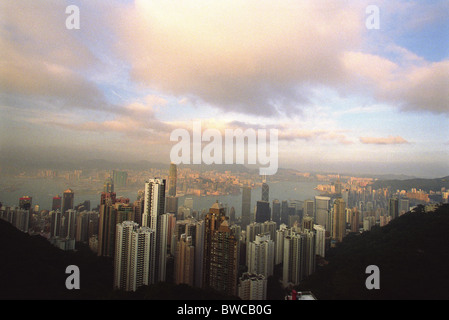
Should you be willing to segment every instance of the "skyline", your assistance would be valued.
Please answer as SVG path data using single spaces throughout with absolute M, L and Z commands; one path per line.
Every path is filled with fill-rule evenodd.
M 441 191 L 427 193 L 417 189 L 417 185 L 406 190 L 372 185 L 373 179 L 334 176 L 324 185 L 319 185 L 313 190 L 320 190 L 320 196 L 316 195 L 310 200 L 290 200 L 284 191 L 278 201 L 265 181 L 257 189 L 257 205 L 252 213 L 244 211 L 246 201 L 251 201 L 245 193 L 241 193 L 242 212 L 240 218 L 234 208 L 223 204 L 218 199 L 206 210 L 194 211 L 194 198 L 184 199 L 184 205 L 168 207 L 170 189 L 177 183 L 182 191 L 187 186 L 178 176 L 176 165 L 170 165 L 167 179 L 151 178 L 144 181 L 145 189 L 137 192 L 137 201 L 117 196 L 115 184 L 124 185 L 121 172 L 114 171 L 108 177 L 104 176 L 103 191 L 95 193 L 101 204 L 92 210 L 90 200 L 75 206 L 73 189 L 67 189 L 59 203 L 53 201 L 51 212 L 32 205 L 33 197 L 19 198 L 19 207 L 0 205 L 0 218 L 20 231 L 28 234 L 33 241 L 46 239 L 54 246 L 64 251 L 80 251 L 86 257 L 102 257 L 106 267 L 104 281 L 109 284 L 104 287 L 110 300 L 118 293 L 123 299 L 125 292 L 147 290 L 165 285 L 185 284 L 189 287 L 216 292 L 232 299 L 253 300 L 286 300 L 289 292 L 294 292 L 310 280 L 310 275 L 330 269 L 325 267 L 336 257 L 330 252 L 338 252 L 345 237 L 362 243 L 369 235 L 372 228 L 377 236 L 394 220 L 404 221 L 411 217 L 415 220 L 426 213 L 447 209 L 448 196 L 447 187 L 436 188 Z M 414 234 L 406 227 L 402 227 L 402 231 L 396 230 L 393 238 L 403 239 L 404 234 Z M 378 258 L 372 266 L 386 271 L 385 258 Z M 407 255 L 417 256 L 407 243 L 399 242 Z M 432 265 L 441 251 L 435 250 L 427 258 Z M 79 265 L 70 263 L 79 272 L 74 277 L 78 282 L 76 289 L 80 289 Z M 246 282 L 248 276 L 252 277 L 257 287 L 251 289 Z M 371 290 L 364 278 L 356 274 L 354 279 L 365 283 L 366 289 Z M 91 292 L 93 298 L 102 296 L 101 290 Z M 82 264 L 83 275 L 89 264 Z M 65 280 L 65 289 L 73 290 Z M 268 201 L 273 198 L 273 211 Z M 396 281 L 404 278 L 402 271 Z M 174 189 L 175 199 L 181 198 Z M 239 183 L 237 179 L 232 179 L 231 184 Z M 189 250 L 181 249 L 188 244 Z M 45 252 L 41 243 L 39 250 Z M 186 178 L 181 170 L 180 177 Z M 353 285 L 348 284 L 350 292 Z M 364 259 L 365 263 L 373 261 Z M 320 289 L 315 290 L 321 295 Z
M 449 45 L 449 3 L 442 1 L 419 2 L 415 1 L 346 1 L 344 5 L 328 1 L 260 1 L 199 3 L 195 1 L 93 1 L 55 1 L 35 2 L 22 0 L 1 3 L 0 43 L 3 66 L 0 71 L 0 145 L 2 166 L 22 157 L 61 161 L 105 158 L 120 162 L 131 159 L 168 163 L 171 146 L 170 133 L 177 128 L 190 129 L 193 121 L 201 121 L 204 129 L 244 129 L 274 128 L 279 130 L 279 168 L 290 168 L 302 171 L 338 172 L 368 174 L 401 174 L 433 178 L 447 176 L 447 159 L 449 155 Z M 65 27 L 68 5 L 77 5 L 80 11 L 80 30 L 70 30 Z M 377 5 L 380 11 L 380 29 L 367 29 L 367 5 Z

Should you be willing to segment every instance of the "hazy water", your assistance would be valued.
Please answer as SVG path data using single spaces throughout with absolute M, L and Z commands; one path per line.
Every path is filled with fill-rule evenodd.
M 99 204 L 102 187 L 102 183 L 98 187 L 98 191 L 80 192 L 68 182 L 64 181 L 41 179 L 22 179 L 20 182 L 15 184 L 17 190 L 6 190 L 5 186 L 11 183 L 7 181 L 3 181 L 0 185 L 0 201 L 5 205 L 18 206 L 19 198 L 23 196 L 32 196 L 32 206 L 37 204 L 43 209 L 50 210 L 52 205 L 52 198 L 58 194 L 62 196 L 64 190 L 71 188 L 75 194 L 75 206 L 86 200 L 91 200 L 91 208 L 95 208 Z M 317 186 L 318 182 L 314 181 L 307 181 L 305 182 L 287 182 L 269 183 L 270 190 L 269 195 L 270 202 L 275 199 L 281 200 L 302 200 L 311 199 L 320 193 L 313 189 Z M 178 201 L 179 206 L 183 205 L 185 198 L 193 198 L 193 205 L 195 210 L 209 209 L 213 203 L 217 200 L 230 208 L 234 206 L 237 217 L 241 215 L 242 194 L 237 195 L 209 196 L 200 196 L 188 195 L 180 197 Z M 129 198 L 131 203 L 136 200 L 138 190 L 144 188 L 143 186 L 134 190 L 116 190 L 117 197 L 123 196 Z M 261 188 L 252 189 L 251 198 L 251 208 L 253 209 L 257 201 L 261 199 Z

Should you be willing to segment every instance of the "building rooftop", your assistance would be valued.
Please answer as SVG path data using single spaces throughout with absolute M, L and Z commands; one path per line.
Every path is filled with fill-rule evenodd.
M 222 209 L 223 207 L 223 205 L 222 204 L 218 202 L 218 199 L 211 207 L 211 209 Z
M 308 291 L 298 292 L 294 290 L 292 290 L 292 292 L 284 298 L 286 299 L 284 300 L 317 300 L 317 299 L 313 294 L 312 292 Z

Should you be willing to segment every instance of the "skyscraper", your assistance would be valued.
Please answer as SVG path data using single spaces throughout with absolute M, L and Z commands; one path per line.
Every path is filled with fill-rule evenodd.
M 154 244 L 152 241 L 152 230 L 146 227 L 140 227 L 137 223 L 130 221 L 125 221 L 117 225 L 116 234 L 114 265 L 114 289 L 121 289 L 127 291 L 136 291 L 138 287 L 150 284 L 150 251 Z
M 273 221 L 266 221 L 260 225 L 262 225 L 262 232 L 261 230 L 260 234 L 267 234 L 274 242 L 276 238 L 276 233 L 277 227 L 276 223 Z M 257 237 L 257 234 L 256 235 Z
M 172 163 L 171 163 L 169 168 L 168 187 L 168 194 L 166 198 L 166 212 L 171 213 L 177 214 L 178 210 L 178 197 L 176 196 L 177 192 L 176 190 L 177 178 L 177 168 L 176 164 Z
M 239 251 L 238 240 L 235 234 L 235 230 L 233 230 L 229 227 L 228 220 L 224 220 L 220 225 L 217 231 L 213 234 L 212 238 L 211 247 L 212 251 L 210 265 L 210 276 L 209 283 L 210 287 L 218 291 L 220 291 L 228 295 L 237 295 L 237 285 L 238 267 L 239 263 L 238 258 L 239 257 L 238 253 Z
M 289 283 L 293 284 L 297 284 L 306 277 L 312 274 L 315 270 L 315 232 L 307 231 L 302 233 L 292 233 L 291 235 L 287 235 L 284 239 L 283 275 L 283 283 L 286 287 Z
M 392 219 L 394 219 L 398 217 L 399 215 L 399 202 L 397 198 L 390 198 L 389 201 L 388 211 L 391 218 Z
M 111 178 L 107 178 L 109 179 L 106 179 L 103 185 L 103 191 L 101 194 L 100 202 L 100 206 L 107 203 L 114 204 L 116 201 L 116 194 L 114 191 L 114 186 L 113 181 Z
M 52 211 L 50 212 L 51 216 L 51 225 L 50 236 L 51 238 L 60 236 L 61 218 L 61 212 L 58 210 L 54 211 Z
M 287 227 L 285 224 L 281 224 L 279 230 L 276 230 L 275 249 L 275 265 L 281 264 L 283 262 L 284 246 L 284 239 L 287 234 L 286 233 Z
M 253 222 L 246 227 L 246 241 L 247 247 L 249 247 L 249 243 L 255 240 L 255 239 L 257 235 L 262 233 L 263 231 L 263 224 L 261 223 Z
M 343 239 L 345 235 L 346 229 L 346 205 L 343 199 L 342 198 L 338 198 L 334 201 L 333 212 L 333 219 L 332 238 L 336 240 L 338 242 L 342 242 Z
M 167 196 L 166 199 L 166 212 L 176 214 L 178 213 L 178 197 L 174 196 Z
M 166 266 L 168 254 L 168 242 L 169 230 L 171 222 L 171 218 L 175 216 L 170 213 L 166 213 L 159 216 L 158 227 L 158 239 L 159 237 L 157 252 L 159 253 L 157 260 L 158 267 L 157 271 L 158 271 L 157 277 L 158 281 L 166 281 Z
M 275 247 L 274 242 L 268 233 L 256 235 L 255 240 L 249 243 L 247 258 L 248 273 L 260 274 L 264 275 L 266 279 L 273 274 L 274 266 L 274 255 Z
M 359 227 L 360 221 L 358 209 L 355 206 L 351 211 L 351 218 L 350 220 L 351 232 L 358 233 L 359 231 Z
M 194 284 L 194 279 L 195 271 L 194 273 L 195 259 L 195 248 L 192 241 L 192 237 L 185 234 L 182 234 L 179 241 L 177 242 L 177 246 L 175 258 L 175 283 L 178 284 L 184 283 L 193 286 Z
M 22 196 L 24 197 L 19 198 L 19 208 L 25 210 L 31 210 L 32 204 L 32 197 L 26 196 Z
M 115 186 L 121 188 L 119 187 L 124 187 L 127 185 L 128 173 L 125 171 L 113 170 L 113 179 L 112 179 Z
M 280 225 L 281 221 L 281 204 L 279 200 L 278 199 L 274 199 L 272 203 L 272 220 L 278 225 Z
M 172 163 L 171 162 L 169 169 L 168 189 L 168 196 L 172 196 L 175 197 L 177 193 L 176 194 L 177 175 L 177 168 L 176 164 Z
M 74 193 L 71 189 L 67 189 L 63 194 L 62 213 L 63 215 L 67 210 L 75 208 L 74 207 Z
M 399 200 L 399 213 L 400 215 L 409 211 L 410 210 L 409 203 L 409 199 L 403 198 Z
M 203 266 L 203 287 L 209 287 L 229 295 L 237 295 L 238 256 L 238 240 L 233 229 L 230 228 L 224 212 L 224 207 L 217 202 L 210 209 L 205 219 L 204 259 Z
M 23 232 L 28 233 L 30 220 L 30 214 L 31 216 L 30 210 L 29 210 L 17 208 L 12 211 L 13 218 L 12 216 L 12 224 L 18 229 Z
M 261 223 L 262 223 L 266 221 L 270 221 L 271 219 L 271 209 L 268 201 L 257 201 L 256 210 L 256 217 L 255 221 Z
M 204 248 L 203 261 L 203 282 L 203 287 L 207 287 L 209 284 L 211 263 L 212 247 L 212 239 L 215 233 L 222 222 L 226 219 L 224 209 L 222 205 L 218 201 L 212 205 L 205 217 L 204 222 L 205 231 L 204 236 L 204 243 L 203 250 Z
M 242 229 L 246 229 L 247 225 L 251 224 L 250 220 L 251 204 L 251 188 L 247 186 L 243 186 L 242 189 L 242 218 L 241 223 Z
M 197 287 L 202 287 L 203 275 L 203 265 L 204 243 L 205 230 L 204 227 L 204 220 L 198 221 L 190 217 L 189 219 L 176 222 L 175 228 L 173 234 L 173 246 L 176 247 L 179 240 L 181 240 L 181 235 L 184 234 L 188 237 L 191 237 L 191 244 L 194 248 L 194 285 Z M 176 265 L 177 254 L 175 251 L 175 273 L 177 272 L 176 270 L 177 266 Z
M 314 225 L 313 228 L 315 231 L 315 238 L 316 236 L 315 245 L 315 251 L 316 255 L 318 255 L 324 258 L 325 256 L 326 242 L 325 244 L 326 238 L 326 232 L 323 226 L 319 225 Z
M 113 193 L 114 191 L 114 183 L 112 178 L 108 178 L 104 181 L 103 188 L 103 192 L 108 193 Z
M 60 232 L 60 237 L 66 238 L 69 239 L 75 239 L 75 235 L 76 217 L 77 213 L 74 209 L 69 209 L 62 213 L 61 226 L 62 230 Z
M 265 181 L 262 185 L 262 195 L 261 200 L 264 201 L 269 202 L 269 187 L 267 183 Z
M 203 268 L 204 264 L 203 263 L 204 255 L 205 233 L 205 224 L 204 220 L 196 221 L 196 227 L 194 243 L 195 243 L 195 286 L 201 288 L 203 279 Z
M 52 211 L 61 210 L 61 203 L 62 205 L 61 197 L 59 195 L 55 195 L 57 196 L 53 197 L 52 204 Z
M 238 296 L 243 300 L 266 300 L 267 292 L 267 279 L 262 275 L 254 274 L 248 273 L 243 273 L 239 279 L 238 292 Z
M 75 240 L 78 242 L 85 242 L 85 244 L 88 240 L 88 236 L 89 216 L 86 210 L 85 212 L 80 213 L 76 218 L 76 225 Z
M 340 178 L 339 176 L 337 182 L 335 182 L 335 194 L 339 197 L 343 196 L 342 195 L 342 184 L 340 180 Z
M 289 221 L 289 217 L 288 219 L 289 214 L 288 210 L 289 204 L 287 200 L 283 200 L 281 203 L 281 223 L 288 225 Z
M 313 219 L 314 218 L 307 216 L 306 215 L 303 219 L 302 225 L 302 229 L 305 230 L 313 230 L 313 224 L 314 226 Z
M 131 256 L 131 243 L 132 233 L 138 226 L 137 224 L 130 221 L 126 221 L 118 225 L 116 229 L 116 243 L 114 244 L 116 247 L 114 261 L 114 281 L 113 285 L 114 289 L 121 289 L 129 292 L 129 272 Z
M 304 216 L 308 216 L 314 218 L 314 201 L 312 200 L 305 200 L 303 204 L 303 212 Z
M 332 200 L 328 197 L 319 196 L 315 196 L 315 223 L 321 225 L 325 227 L 326 231 L 331 231 L 328 221 L 329 212 L 330 208 L 330 200 Z
M 293 235 L 289 235 L 284 238 L 284 244 L 283 267 L 283 285 L 286 286 L 290 283 L 294 284 L 298 284 L 301 279 L 300 253 L 303 253 L 304 249 L 301 245 L 303 244 L 299 235 L 295 234 Z
M 145 184 L 144 207 L 142 221 L 143 226 L 149 227 L 152 231 L 153 243 L 155 244 L 152 248 L 150 258 L 150 284 L 156 283 L 159 281 L 165 281 L 159 278 L 166 273 L 163 269 L 165 266 L 165 260 L 161 259 L 161 256 L 165 258 L 165 254 L 161 251 L 161 246 L 162 236 L 160 228 L 159 218 L 164 214 L 165 208 L 165 189 L 166 179 L 155 178 L 153 179 L 149 179 Z
M 103 256 L 114 257 L 115 236 L 116 216 L 114 207 L 112 203 L 112 199 L 108 199 L 105 203 L 100 205 L 99 218 L 98 244 L 98 248 L 97 252 L 98 256 Z

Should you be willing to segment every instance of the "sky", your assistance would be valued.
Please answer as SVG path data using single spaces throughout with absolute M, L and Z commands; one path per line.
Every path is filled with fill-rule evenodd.
M 379 174 L 405 174 L 420 177 L 449 176 L 449 1 L 356 0 L 352 1 L 269 1 L 265 0 L 229 1 L 167 0 L 104 1 L 18 0 L 0 2 L 0 151 L 3 164 L 13 163 L 17 158 L 50 159 L 57 161 L 92 159 L 105 159 L 119 162 L 144 160 L 168 163 L 174 143 L 169 135 L 179 127 L 191 131 L 194 121 L 201 121 L 202 129 L 277 129 L 279 133 L 278 152 L 279 166 L 304 171 Z M 70 4 L 79 8 L 79 29 L 67 28 L 66 21 L 74 21 L 73 11 L 65 11 Z M 374 6 L 379 14 L 369 9 Z

